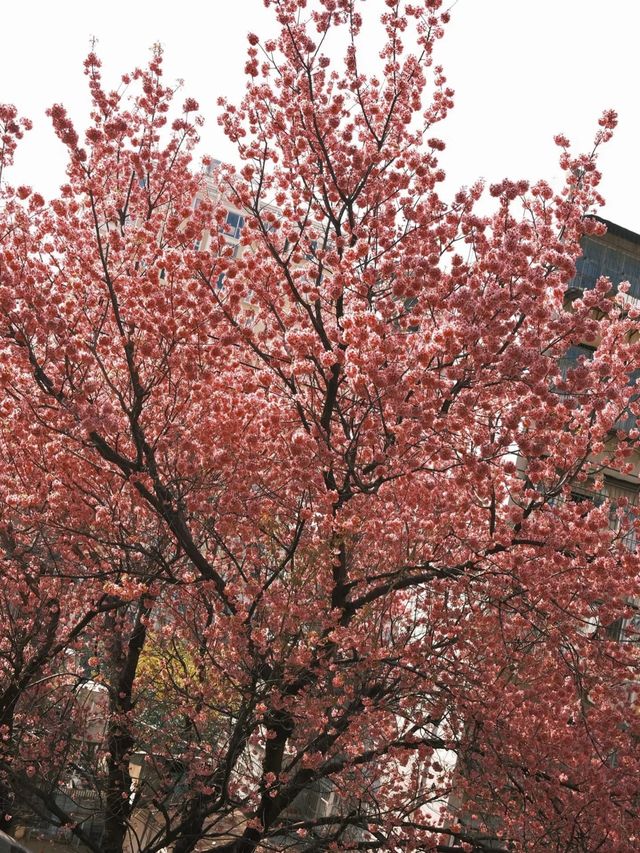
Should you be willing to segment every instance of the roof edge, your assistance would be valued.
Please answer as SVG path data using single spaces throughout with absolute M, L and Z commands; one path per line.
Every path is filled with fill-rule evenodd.
M 607 232 L 626 240 L 637 245 L 640 245 L 640 234 L 634 232 L 600 216 L 595 214 L 587 214 L 588 218 L 597 220 L 606 226 Z

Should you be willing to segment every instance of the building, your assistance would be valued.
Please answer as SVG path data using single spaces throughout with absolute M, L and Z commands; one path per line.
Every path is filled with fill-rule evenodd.
M 594 289 L 600 277 L 608 277 L 615 292 L 622 282 L 628 282 L 629 288 L 623 300 L 631 307 L 640 308 L 640 235 L 605 219 L 594 217 L 608 228 L 603 236 L 585 236 L 582 241 L 583 255 L 576 261 L 576 275 L 567 287 L 565 302 L 566 309 L 571 311 L 571 303 L 585 292 Z M 571 500 L 577 503 L 588 502 L 598 505 L 610 500 L 612 504 L 608 522 L 612 530 L 619 531 L 626 548 L 633 552 L 637 550 L 640 531 L 640 454 L 636 450 L 630 459 L 631 471 L 626 473 L 605 466 L 601 472 L 602 485 L 597 488 L 595 482 L 575 483 L 571 490 Z M 453 792 L 447 805 L 455 813 L 468 835 L 478 838 L 476 851 L 503 850 L 509 849 L 486 833 L 481 834 L 477 828 L 479 825 L 465 809 L 465 803 Z M 607 636 L 620 642 L 640 642 L 640 602 L 630 601 L 631 608 L 636 608 L 636 615 L 627 619 L 620 618 L 607 627 Z M 597 341 L 586 341 L 569 347 L 559 361 L 559 371 L 563 379 L 583 362 L 592 359 L 597 349 Z M 619 431 L 626 433 L 639 428 L 640 417 L 628 408 L 616 423 L 608 439 L 613 444 L 620 440 Z M 456 853 L 465 849 L 452 836 L 437 849 L 443 853 Z M 630 401 L 640 400 L 640 366 L 629 374 L 629 385 L 638 385 L 638 392 Z M 639 692 L 637 683 L 628 685 L 629 705 L 636 705 Z M 624 502 L 626 522 L 621 530 L 621 519 L 615 505 L 621 498 Z M 490 825 L 500 825 L 485 814 L 484 819 Z

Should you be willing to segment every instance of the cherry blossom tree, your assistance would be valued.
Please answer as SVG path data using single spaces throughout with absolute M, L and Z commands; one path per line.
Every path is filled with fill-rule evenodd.
M 221 101 L 221 124 L 237 146 L 239 167 L 191 168 L 200 120 L 193 98 L 171 119 L 174 90 L 163 82 L 161 53 L 108 91 L 93 52 L 84 64 L 94 106 L 83 137 L 59 104 L 50 109 L 53 126 L 69 155 L 66 184 L 49 204 L 29 187 L 2 186 L 0 233 L 0 482 L 3 589 L 0 661 L 2 807 L 45 811 L 94 851 L 121 853 L 129 838 L 145 853 L 276 850 L 436 850 L 451 839 L 465 850 L 634 851 L 638 836 L 638 717 L 634 699 L 637 647 L 614 641 L 610 627 L 629 614 L 638 591 L 637 558 L 623 542 L 634 520 L 623 502 L 574 501 L 575 493 L 597 490 L 607 469 L 633 474 L 639 432 L 619 429 L 621 416 L 635 407 L 630 375 L 640 356 L 637 308 L 605 279 L 569 303 L 567 293 L 583 237 L 604 230 L 589 214 L 599 203 L 596 152 L 616 126 L 613 112 L 603 114 L 591 153 L 578 155 L 558 136 L 565 185 L 507 179 L 486 191 L 481 182 L 445 197 L 439 126 L 454 98 L 433 55 L 449 16 L 438 0 L 379 3 L 380 19 L 363 22 L 356 0 L 267 0 L 278 26 L 273 39 L 249 35 L 246 96 L 239 106 Z M 74 784 L 91 791 L 104 834 L 96 841 L 87 814 L 69 806 Z M 102 691 L 101 729 L 88 749 L 87 683 Z M 594 359 L 564 373 L 558 363 L 571 344 L 597 343 Z M 2 107 L 4 167 L 23 128 L 11 107 Z M 379 67 L 362 68 L 361 43 L 380 37 Z M 231 240 L 225 226 L 230 208 L 244 217 Z

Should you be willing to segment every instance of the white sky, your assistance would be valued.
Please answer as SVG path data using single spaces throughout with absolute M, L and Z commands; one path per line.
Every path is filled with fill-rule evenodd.
M 604 148 L 600 163 L 605 176 L 602 189 L 607 201 L 603 216 L 640 233 L 640 205 L 636 204 L 640 182 L 638 82 L 640 5 L 637 0 L 501 0 L 457 0 L 445 39 L 439 45 L 438 56 L 456 93 L 456 107 L 438 132 L 449 144 L 441 159 L 452 188 L 484 176 L 490 182 L 504 177 L 554 180 L 560 177 L 553 135 L 562 131 L 582 150 L 589 148 L 601 110 L 611 106 L 619 112 L 620 122 L 614 140 Z M 97 36 L 106 82 L 116 84 L 120 74 L 146 61 L 150 45 L 157 40 L 165 47 L 166 80 L 185 79 L 184 93 L 196 97 L 207 120 L 203 135 L 203 150 L 233 162 L 233 150 L 218 128 L 216 98 L 222 94 L 238 101 L 242 93 L 247 31 L 273 35 L 271 17 L 260 0 L 209 0 L 208 4 L 191 0 L 107 0 L 23 0 L 4 9 L 2 47 L 0 51 L 0 101 L 11 102 L 34 121 L 34 130 L 23 140 L 10 181 L 30 183 L 46 195 L 52 195 L 63 178 L 64 156 L 43 111 L 54 102 L 64 102 L 81 131 L 88 107 L 82 64 L 92 36 Z M 384 0 L 364 0 L 362 14 L 376 15 Z

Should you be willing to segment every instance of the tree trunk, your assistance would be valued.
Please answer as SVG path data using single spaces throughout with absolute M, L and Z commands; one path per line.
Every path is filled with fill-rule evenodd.
M 110 694 L 110 718 L 107 737 L 108 763 L 108 772 L 102 853 L 121 853 L 128 832 L 131 813 L 132 778 L 129 771 L 129 763 L 135 742 L 128 727 L 128 715 L 133 708 L 132 695 L 139 662 L 146 638 L 146 621 L 151 610 L 152 600 L 149 595 L 139 601 L 135 622 L 125 651 L 114 624 L 111 650 L 112 680 Z M 114 614 L 109 614 L 106 621 L 114 621 Z

